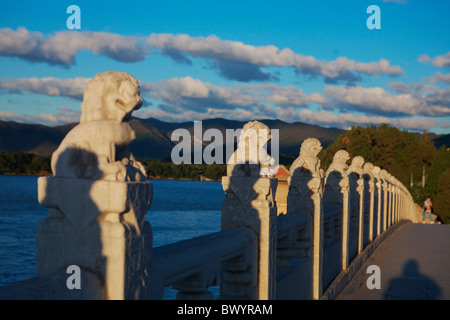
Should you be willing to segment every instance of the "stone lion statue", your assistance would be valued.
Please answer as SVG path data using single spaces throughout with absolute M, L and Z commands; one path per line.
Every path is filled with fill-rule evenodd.
M 378 180 L 381 170 L 381 168 L 377 166 L 373 166 L 372 171 L 373 176 L 375 176 Z
M 268 126 L 258 121 L 250 121 L 244 125 L 241 131 L 237 148 L 230 158 L 227 163 L 227 176 L 271 176 L 275 174 L 277 169 L 275 171 L 272 167 L 275 163 L 275 159 L 269 155 L 264 147 L 271 138 L 270 130 Z
M 372 163 L 368 162 L 366 162 L 363 167 L 363 171 L 371 176 L 373 176 L 373 172 L 374 166 Z
M 320 161 L 317 157 L 318 153 L 323 149 L 319 140 L 314 138 L 309 138 L 304 140 L 301 146 L 299 156 L 295 159 L 290 168 L 291 176 L 298 175 L 316 175 L 320 173 Z
M 135 138 L 135 133 L 129 124 L 129 120 L 133 111 L 139 109 L 142 103 L 140 96 L 140 88 L 137 79 L 125 72 L 109 71 L 97 74 L 89 83 L 84 93 L 81 109 L 82 113 L 80 123 L 68 133 L 58 148 L 53 154 L 51 164 L 54 175 L 60 177 L 95 179 L 101 179 L 117 181 L 141 181 L 147 178 L 145 168 L 133 156 L 128 150 L 128 146 Z
M 346 162 L 350 159 L 350 156 L 348 152 L 344 150 L 340 150 L 335 153 L 335 154 L 333 158 L 333 161 L 327 170 L 326 175 L 327 176 L 333 171 L 337 171 L 341 173 L 344 173 L 348 168 L 348 166 Z
M 140 87 L 137 79 L 125 72 L 108 71 L 97 74 L 94 78 L 90 80 L 83 96 L 83 101 L 81 105 L 81 109 L 82 113 L 80 121 L 81 123 L 93 121 L 113 120 L 120 121 L 128 121 L 133 111 L 139 109 L 142 104 L 142 98 L 139 96 L 140 92 Z
M 361 176 L 363 172 L 364 158 L 360 156 L 355 156 L 352 160 L 352 162 L 349 168 L 348 169 L 349 172 L 354 172 Z

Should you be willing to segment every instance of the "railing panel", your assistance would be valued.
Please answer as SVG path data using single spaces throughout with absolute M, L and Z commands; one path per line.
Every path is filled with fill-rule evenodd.
M 173 284 L 175 288 L 183 292 L 183 298 L 190 294 L 190 298 L 211 296 L 205 293 L 208 287 L 218 283 L 222 269 L 222 263 L 233 260 L 240 260 L 240 264 L 245 265 L 245 268 L 255 273 L 256 238 L 254 232 L 248 228 L 240 227 L 231 229 L 195 238 L 164 246 L 153 248 L 153 256 L 151 277 L 152 281 L 152 299 L 162 299 L 164 288 Z M 252 285 L 256 285 L 254 279 L 251 280 Z

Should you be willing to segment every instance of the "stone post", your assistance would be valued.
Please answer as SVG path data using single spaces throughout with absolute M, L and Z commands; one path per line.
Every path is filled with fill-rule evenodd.
M 308 138 L 302 144 L 299 157 L 293 163 L 290 168 L 291 177 L 288 178 L 289 188 L 287 208 L 289 214 L 296 211 L 306 211 L 311 214 L 313 223 L 312 228 L 313 239 L 312 240 L 312 272 L 313 276 L 312 283 L 312 295 L 313 299 L 318 300 L 322 294 L 323 247 L 323 172 L 320 168 L 320 160 L 316 157 L 322 148 L 319 140 L 312 138 Z
M 152 197 L 152 185 L 148 182 L 125 182 L 63 178 L 57 177 L 41 177 L 38 181 L 38 197 L 41 204 L 49 209 L 49 216 L 40 221 L 37 232 L 36 265 L 36 276 L 42 276 L 72 265 L 84 267 L 98 275 L 105 286 L 107 298 L 115 300 L 146 298 L 151 262 L 152 238 L 151 225 L 144 219 Z
M 150 206 L 152 197 L 152 185 L 148 181 L 146 172 L 142 165 L 134 159 L 127 146 L 136 137 L 127 120 L 131 115 L 132 111 L 140 107 L 142 100 L 139 96 L 139 85 L 137 80 L 127 73 L 110 71 L 97 75 L 89 83 L 84 95 L 81 122 L 69 132 L 52 157 L 52 165 L 53 177 L 41 177 L 38 181 L 38 198 L 40 203 L 49 209 L 49 216 L 40 222 L 37 230 L 36 267 L 37 276 L 45 275 L 74 264 L 97 274 L 104 286 L 107 299 L 140 299 L 148 297 L 149 289 L 149 273 L 151 268 L 152 234 L 150 223 L 144 220 Z
M 260 141 L 258 149 L 260 152 L 249 152 L 249 145 L 258 143 L 251 139 L 259 139 L 264 136 L 260 130 L 270 131 L 268 127 L 257 121 L 253 121 L 246 124 L 242 130 L 237 149 L 228 162 L 227 167 L 227 175 L 221 179 L 226 198 L 222 203 L 221 230 L 242 226 L 248 227 L 254 231 L 258 240 L 258 270 L 251 270 L 258 273 L 256 291 L 253 296 L 260 300 L 276 299 L 276 254 L 277 238 L 276 231 L 277 211 L 275 199 L 277 180 L 266 166 L 264 171 L 264 165 L 272 161 L 266 154 L 263 158 L 261 149 L 267 141 L 267 133 L 265 141 Z M 246 155 L 245 160 L 242 155 Z M 267 175 L 262 175 L 263 171 Z M 228 276 L 233 273 L 229 272 Z
M 374 166 L 373 171 L 372 169 L 373 175 L 377 181 L 376 180 L 376 185 L 378 194 L 377 211 L 377 232 L 376 236 L 380 235 L 381 220 L 382 208 L 382 183 L 380 177 L 380 169 L 378 166 Z
M 369 243 L 373 241 L 373 232 L 374 224 L 373 226 L 374 218 L 374 192 L 375 184 L 374 180 L 373 171 L 374 166 L 370 163 L 368 162 L 364 164 L 363 170 L 365 174 L 363 175 L 367 178 L 368 182 L 369 190 L 368 188 L 369 194 L 369 230 L 368 239 Z
M 358 238 L 357 253 L 360 254 L 363 249 L 363 237 L 364 215 L 364 190 L 363 169 L 364 160 L 361 156 L 357 156 L 353 158 L 352 163 L 348 170 L 349 174 L 353 179 L 357 179 L 357 186 L 356 190 L 359 196 L 359 202 L 358 223 L 357 225 L 358 229 Z
M 397 222 L 398 208 L 398 192 L 399 190 L 398 185 L 396 180 L 395 179 L 394 191 L 393 189 L 394 195 L 394 206 L 392 220 L 392 225 L 393 225 Z
M 393 198 L 394 192 L 394 186 L 392 182 L 392 177 L 388 172 L 388 177 L 389 185 L 388 189 L 389 195 L 389 206 L 388 210 L 387 227 L 388 229 L 391 225 L 393 212 L 394 204 L 394 196 Z
M 349 203 L 350 199 L 349 194 L 349 189 L 348 166 L 346 162 L 350 157 L 347 151 L 343 150 L 339 150 L 335 154 L 332 162 L 326 173 L 325 188 L 325 192 L 324 201 L 330 203 L 336 204 L 342 207 L 342 237 L 341 260 L 342 270 L 347 270 L 349 263 L 349 230 L 350 226 L 349 211 Z
M 387 171 L 383 169 L 382 169 L 380 173 L 380 176 L 382 180 L 383 196 L 383 233 L 386 229 L 387 225 L 388 209 L 388 205 L 389 201 L 388 196 L 389 183 L 387 180 Z

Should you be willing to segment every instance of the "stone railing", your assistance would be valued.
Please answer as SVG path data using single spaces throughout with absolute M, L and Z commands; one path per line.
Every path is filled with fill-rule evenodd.
M 49 209 L 49 216 L 40 222 L 37 234 L 37 278 L 24 284 L 18 284 L 0 289 L 0 297 L 20 299 L 20 294 L 34 286 L 36 290 L 31 298 L 48 297 L 50 291 L 52 298 L 163 299 L 165 287 L 171 286 L 177 291 L 177 299 L 213 299 L 208 287 L 220 284 L 220 297 L 224 299 L 331 299 L 345 286 L 357 269 L 378 244 L 403 220 L 417 222 L 417 209 L 407 188 L 390 174 L 356 156 L 348 166 L 350 155 L 344 150 L 337 151 L 326 173 L 321 168 L 317 155 L 322 148 L 318 139 L 310 138 L 303 142 L 297 159 L 292 163 L 282 199 L 286 207 L 278 214 L 276 201 L 277 179 L 255 154 L 250 154 L 251 161 L 229 163 L 222 184 L 226 196 L 222 206 L 221 231 L 216 233 L 156 248 L 152 246 L 153 237 L 151 225 L 144 218 L 151 205 L 153 189 L 141 164 L 137 162 L 126 147 L 135 137 L 127 121 L 140 103 L 138 82 L 128 74 L 108 72 L 96 76 L 86 90 L 81 123 L 68 134 L 52 158 L 54 176 L 38 178 L 39 202 Z M 61 271 L 72 265 L 79 266 L 83 272 L 83 294 L 67 295 L 69 289 L 59 283 Z M 127 95 L 97 101 L 89 108 L 89 96 L 93 99 L 101 92 L 111 92 L 109 85 L 127 85 Z M 256 121 L 246 125 L 243 129 L 267 130 L 266 126 Z M 248 154 L 246 145 L 239 144 L 233 158 Z M 100 103 L 110 103 L 107 109 Z M 104 114 L 116 110 L 117 114 Z

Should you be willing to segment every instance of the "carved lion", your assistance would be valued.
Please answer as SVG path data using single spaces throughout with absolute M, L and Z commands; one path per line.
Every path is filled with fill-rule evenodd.
M 360 175 L 362 175 L 363 172 L 364 158 L 360 156 L 355 156 L 352 160 L 352 162 L 349 168 L 348 169 L 349 172 L 354 172 Z
M 365 173 L 367 174 L 371 177 L 373 177 L 373 171 L 374 165 L 372 163 L 368 162 L 366 162 L 363 167 L 364 174 Z
M 237 149 L 230 158 L 227 163 L 227 176 L 271 176 L 277 171 L 272 168 L 275 163 L 275 159 L 269 155 L 264 147 L 271 138 L 270 132 L 270 128 L 264 124 L 258 121 L 250 121 L 243 126 L 239 138 Z
M 350 156 L 348 152 L 344 150 L 340 150 L 335 153 L 335 154 L 333 158 L 333 161 L 328 169 L 326 173 L 326 177 L 327 176 L 333 171 L 337 171 L 343 174 L 348 168 L 348 166 L 346 162 L 350 159 Z
M 128 123 L 132 112 L 141 106 L 142 100 L 139 96 L 140 90 L 138 81 L 130 75 L 123 72 L 108 71 L 97 75 L 88 83 L 81 107 L 82 113 L 80 123 L 69 132 L 53 155 L 51 164 L 54 175 L 61 177 L 96 179 L 101 179 L 117 181 L 138 181 L 146 178 L 146 173 L 143 165 L 136 161 L 128 149 L 128 145 L 135 139 L 135 133 Z
M 83 96 L 83 101 L 81 105 L 81 109 L 82 113 L 80 121 L 82 123 L 92 121 L 114 120 L 123 121 L 128 121 L 133 111 L 139 109 L 142 104 L 142 98 L 139 96 L 140 92 L 139 81 L 129 74 L 124 72 L 106 71 L 107 72 L 97 74 L 94 78 L 90 80 Z
M 292 176 L 294 175 L 300 174 L 300 171 L 304 171 L 303 173 L 308 175 L 312 175 L 320 173 L 320 161 L 317 157 L 318 153 L 322 150 L 322 147 L 320 141 L 314 138 L 309 138 L 304 140 L 301 146 L 300 151 L 299 157 L 295 159 L 290 168 L 290 172 Z

